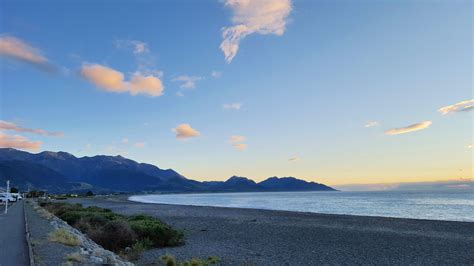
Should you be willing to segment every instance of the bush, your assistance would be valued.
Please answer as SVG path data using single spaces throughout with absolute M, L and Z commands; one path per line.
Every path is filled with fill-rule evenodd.
M 139 238 L 148 238 L 151 240 L 155 247 L 174 246 L 179 245 L 183 243 L 183 233 L 173 229 L 168 225 L 156 219 L 149 217 L 144 216 L 143 219 L 132 218 L 129 222 L 132 228 L 137 234 Z
M 127 259 L 132 261 L 137 260 L 144 251 L 151 248 L 153 244 L 148 238 L 146 238 L 141 240 L 140 240 L 133 244 L 131 248 L 126 251 L 125 256 Z
M 193 258 L 189 261 L 185 261 L 181 263 L 176 260 L 174 256 L 170 255 L 165 255 L 160 257 L 160 260 L 164 265 L 169 266 L 181 265 L 184 266 L 206 266 L 219 263 L 220 259 L 219 258 L 215 256 L 211 256 L 206 260 L 201 259 L 197 258 Z
M 178 265 L 178 264 L 174 256 L 168 255 L 164 255 L 160 257 L 160 259 L 164 264 L 166 266 L 174 266 Z
M 144 215 L 140 215 L 128 217 L 114 213 L 111 210 L 97 207 L 83 207 L 81 204 L 53 203 L 44 202 L 39 204 L 69 224 L 87 235 L 93 240 L 105 248 L 113 251 L 120 252 L 128 256 L 137 258 L 141 252 L 152 247 L 173 246 L 179 245 L 184 243 L 184 238 L 183 233 L 174 229 L 168 225 L 153 217 Z M 126 248 L 130 248 L 128 252 L 123 252 Z
M 114 251 L 119 251 L 127 247 L 131 246 L 137 241 L 137 237 L 136 233 L 132 230 L 127 222 L 123 220 L 108 221 L 104 226 L 96 229 L 89 233 L 90 238 L 105 248 Z
M 220 258 L 216 256 L 210 256 L 209 258 L 208 256 L 207 262 L 210 264 L 216 264 L 220 262 Z

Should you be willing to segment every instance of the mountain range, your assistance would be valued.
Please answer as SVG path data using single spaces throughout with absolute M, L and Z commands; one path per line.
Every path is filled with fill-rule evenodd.
M 134 192 L 246 192 L 269 191 L 332 191 L 336 190 L 326 185 L 313 182 L 309 182 L 292 177 L 271 177 L 259 183 L 245 177 L 234 176 L 225 181 L 211 181 L 201 182 L 189 179 L 171 169 L 162 169 L 150 164 L 141 163 L 119 156 L 109 156 L 99 155 L 91 157 L 78 157 L 66 152 L 54 152 L 46 151 L 35 154 L 10 148 L 0 148 L 0 184 L 3 184 L 6 180 L 10 180 L 11 184 L 21 190 L 33 189 L 40 190 L 45 190 L 56 193 L 69 192 L 79 192 L 91 190 L 97 193 L 123 192 L 127 193 Z

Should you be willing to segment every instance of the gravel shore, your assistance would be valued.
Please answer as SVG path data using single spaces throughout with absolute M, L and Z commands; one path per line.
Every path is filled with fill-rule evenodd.
M 190 206 L 140 203 L 128 201 L 125 197 L 111 197 L 109 198 L 75 199 L 69 201 L 87 206 L 100 206 L 125 215 L 146 214 L 154 216 L 185 232 L 186 244 L 180 247 L 156 249 L 145 252 L 138 263 L 143 265 L 157 261 L 161 255 L 170 254 L 181 260 L 197 257 L 219 256 L 223 265 L 298 265 L 333 264 L 390 264 L 405 265 L 409 264 L 454 265 L 474 265 L 474 223 L 356 216 L 306 213 L 247 209 Z

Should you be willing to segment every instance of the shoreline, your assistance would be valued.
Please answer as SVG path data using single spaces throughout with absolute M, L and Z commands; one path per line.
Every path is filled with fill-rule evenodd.
M 352 264 L 473 264 L 474 257 L 474 222 L 465 222 L 345 215 L 238 208 L 142 203 L 127 200 L 129 195 L 122 195 L 111 197 L 81 198 L 67 200 L 73 203 L 80 203 L 86 206 L 100 206 L 125 215 L 144 214 L 156 217 L 184 232 L 187 244 L 178 247 L 148 250 L 143 255 L 138 264 L 146 264 L 157 260 L 161 255 L 170 254 L 181 260 L 197 257 L 204 258 L 211 256 L 220 257 L 223 265 L 240 265 L 245 264 L 268 265 Z
M 433 219 L 413 218 L 402 217 L 388 216 L 366 215 L 346 214 L 329 213 L 317 212 L 301 211 L 285 210 L 271 209 L 244 207 L 230 207 L 222 206 L 200 205 L 182 204 L 160 203 L 150 202 L 146 202 L 131 200 L 127 198 L 128 199 L 123 199 L 130 202 L 142 204 L 161 205 L 169 206 L 186 207 L 200 207 L 219 208 L 241 210 L 253 210 L 260 211 L 283 212 L 305 214 L 327 215 L 332 216 L 339 216 L 343 217 L 347 216 L 351 217 L 372 218 L 402 219 L 405 220 L 426 221 L 429 222 L 431 221 L 438 222 L 453 222 L 466 223 L 470 223 L 474 224 L 474 221 L 450 220 Z
M 455 207 L 451 209 L 438 209 L 436 205 L 411 204 L 411 201 L 424 200 L 420 193 L 412 193 L 417 196 L 412 196 L 410 192 L 403 192 L 404 197 L 399 207 L 392 207 L 397 205 L 388 205 L 379 203 L 373 204 L 373 202 L 384 202 L 385 198 L 377 195 L 379 193 L 384 195 L 388 192 L 373 192 L 375 195 L 372 200 L 365 200 L 357 201 L 356 204 L 347 200 L 357 199 L 361 196 L 357 193 L 362 193 L 364 198 L 367 192 L 348 192 L 337 197 L 338 201 L 334 201 L 334 196 L 326 196 L 328 193 L 318 193 L 312 198 L 315 191 L 306 191 L 302 192 L 270 192 L 274 194 L 270 197 L 262 196 L 265 193 L 243 192 L 235 192 L 231 193 L 223 192 L 217 194 L 213 193 L 163 194 L 133 194 L 123 195 L 125 199 L 133 202 L 182 206 L 231 208 L 299 212 L 303 212 L 316 214 L 345 215 L 364 217 L 376 217 L 441 221 L 466 222 L 474 222 L 474 217 L 472 214 L 472 208 L 464 207 L 460 210 Z M 296 202 L 276 201 L 275 203 L 269 202 L 269 199 L 278 198 L 287 198 L 286 194 L 291 195 L 296 195 Z M 316 203 L 324 200 L 325 204 Z M 401 192 L 394 192 L 395 196 Z M 361 206 L 366 208 L 357 208 L 357 206 Z M 311 200 L 305 199 L 311 196 Z M 426 193 L 432 194 L 431 190 Z M 303 195 L 306 193 L 310 194 L 307 196 Z M 353 206 L 351 209 L 346 206 Z M 281 202 L 281 206 L 277 203 Z

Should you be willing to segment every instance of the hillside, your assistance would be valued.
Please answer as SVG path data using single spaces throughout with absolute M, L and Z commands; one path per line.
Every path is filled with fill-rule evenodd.
M 200 182 L 188 179 L 172 169 L 161 169 L 154 165 L 139 163 L 121 156 L 109 156 L 99 155 L 91 157 L 77 157 L 65 152 L 51 152 L 47 151 L 35 154 L 8 148 L 0 148 L 0 183 L 9 179 L 13 185 L 23 190 L 30 189 L 43 189 L 52 192 L 66 192 L 80 190 L 87 188 L 97 192 L 208 192 L 278 191 L 330 191 L 334 189 L 325 185 L 289 177 L 282 178 L 272 177 L 258 183 L 248 178 L 234 176 L 225 181 Z

